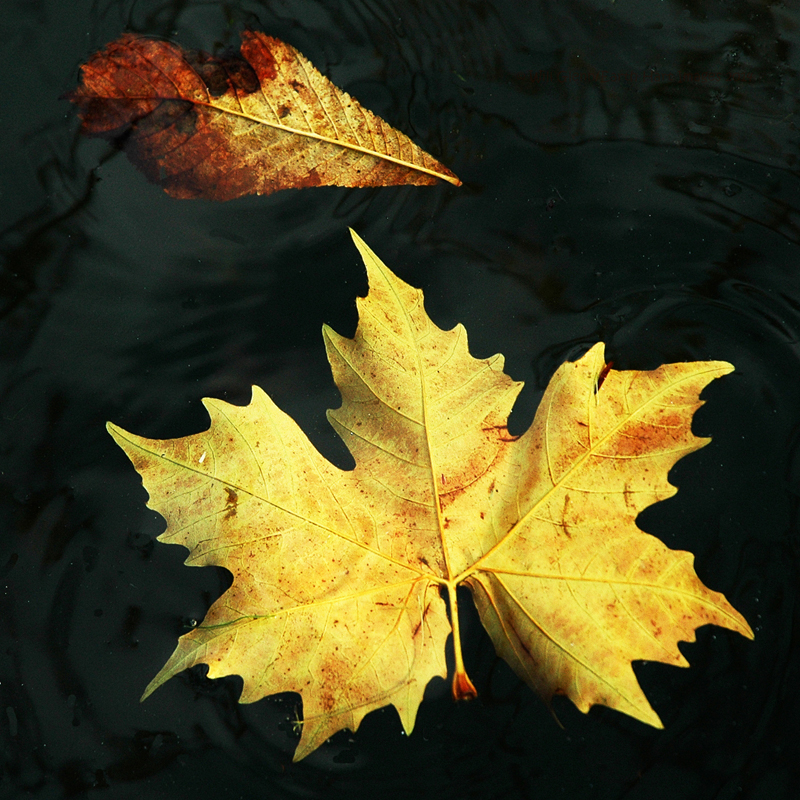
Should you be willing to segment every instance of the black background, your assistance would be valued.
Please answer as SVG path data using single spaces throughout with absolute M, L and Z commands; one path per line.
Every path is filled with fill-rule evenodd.
M 797 178 L 800 12 L 769 2 L 544 2 L 444 0 L 286 0 L 282 2 L 4 0 L 0 24 L 0 250 L 3 260 L 0 278 L 0 737 L 2 797 L 290 798 L 315 797 L 665 799 L 792 798 L 800 796 L 800 661 L 797 626 L 800 379 L 800 182 Z M 204 395 L 244 404 L 256 382 L 299 422 L 323 453 L 344 467 L 349 458 L 323 418 L 326 408 L 339 406 L 319 334 L 323 322 L 350 336 L 356 325 L 354 298 L 366 292 L 365 274 L 346 229 L 354 227 L 395 272 L 425 292 L 427 311 L 441 328 L 464 322 L 474 356 L 505 353 L 508 373 L 526 382 L 511 427 L 524 430 L 555 367 L 602 339 L 616 368 L 652 368 L 667 361 L 729 359 L 737 371 L 710 386 L 692 429 L 714 441 L 671 471 L 678 495 L 645 511 L 638 524 L 673 547 L 693 551 L 700 579 L 729 598 L 756 630 L 754 643 L 724 629 L 704 628 L 684 650 L 692 669 L 637 663 L 636 674 L 667 728 L 659 732 L 602 707 L 582 716 L 566 699 L 553 704 L 560 724 L 497 657 L 464 596 L 465 659 L 481 698 L 456 706 L 442 680 L 431 683 L 413 735 L 405 738 L 392 708 L 369 715 L 355 736 L 343 731 L 297 766 L 291 763 L 298 698 L 290 695 L 239 706 L 239 678 L 209 681 L 200 667 L 171 681 L 141 705 L 137 698 L 185 631 L 229 584 L 224 570 L 185 568 L 183 549 L 153 543 L 164 522 L 147 509 L 139 478 L 103 428 L 107 419 L 145 436 L 171 438 L 205 429 Z M 59 96 L 76 86 L 79 64 L 126 29 L 210 50 L 236 44 L 246 24 L 296 45 L 324 74 L 454 170 L 465 186 L 288 191 L 224 203 L 172 200 L 146 181 L 108 143 L 80 138 L 75 113 Z

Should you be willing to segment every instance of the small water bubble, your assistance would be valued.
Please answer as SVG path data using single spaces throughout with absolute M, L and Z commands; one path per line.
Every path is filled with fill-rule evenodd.
M 742 191 L 742 187 L 735 183 L 731 183 L 725 186 L 724 191 L 725 195 L 729 197 L 734 197 Z

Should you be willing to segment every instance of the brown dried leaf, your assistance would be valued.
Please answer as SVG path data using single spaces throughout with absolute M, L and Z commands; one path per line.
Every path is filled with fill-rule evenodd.
M 240 54 L 216 56 L 185 50 L 169 42 L 127 34 L 94 55 L 81 69 L 82 83 L 68 98 L 78 106 L 85 133 L 119 141 L 134 164 L 173 197 L 227 200 L 247 194 L 268 194 L 280 189 L 327 185 L 355 187 L 437 183 L 441 179 L 457 186 L 461 183 L 453 173 L 325 78 L 293 47 L 260 32 L 244 30 Z

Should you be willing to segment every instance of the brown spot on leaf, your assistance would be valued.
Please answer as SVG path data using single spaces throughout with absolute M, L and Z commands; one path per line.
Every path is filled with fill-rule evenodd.
M 507 442 L 512 442 L 517 440 L 520 436 L 513 436 L 508 433 L 507 425 L 494 425 L 483 428 L 486 431 L 494 431 L 500 434 L 498 437 L 500 441 Z
M 261 85 L 257 74 L 253 67 L 245 60 L 235 55 L 221 61 L 221 67 L 227 74 L 230 86 L 237 90 L 237 96 L 241 97 L 253 94 L 259 91 Z M 273 68 L 271 70 L 274 78 L 274 62 L 272 62 Z M 267 75 L 268 70 L 264 70 L 264 74 Z
M 202 51 L 187 51 L 184 56 L 187 66 L 197 74 L 206 86 L 210 95 L 215 98 L 223 96 L 228 91 L 230 87 L 226 71 L 219 60 Z
M 226 511 L 224 518 L 228 519 L 236 515 L 237 511 L 238 495 L 235 490 L 229 487 L 224 487 L 227 494 Z
M 321 704 L 323 708 L 326 712 L 330 712 L 334 708 L 335 704 L 335 700 L 332 694 L 326 692 L 321 695 L 320 700 Z

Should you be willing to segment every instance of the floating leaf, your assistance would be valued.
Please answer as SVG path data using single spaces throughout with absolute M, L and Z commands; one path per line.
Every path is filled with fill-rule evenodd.
M 82 83 L 68 98 L 79 107 L 83 132 L 120 142 L 135 165 L 173 197 L 228 200 L 247 194 L 268 194 L 280 189 L 327 185 L 362 187 L 408 184 L 435 184 L 441 179 L 460 186 L 458 178 L 410 140 L 331 83 L 293 47 L 260 32 L 244 30 L 240 54 L 213 56 L 203 52 L 186 51 L 169 42 L 127 34 L 94 55 L 82 68 Z
M 455 657 L 454 694 L 458 699 L 476 694 L 462 662 L 456 586 L 470 587 L 481 618 L 499 654 L 546 699 L 564 693 L 583 711 L 602 703 L 654 726 L 662 725 L 637 682 L 630 662 L 641 659 L 688 666 L 676 643 L 694 640 L 696 627 L 713 623 L 753 637 L 745 620 L 722 595 L 705 587 L 694 572 L 691 553 L 672 550 L 634 524 L 641 510 L 676 493 L 666 476 L 676 461 L 710 441 L 691 434 L 691 421 L 704 386 L 734 369 L 726 362 L 670 363 L 652 371 L 615 371 L 604 362 L 602 343 L 575 362 L 564 363 L 553 376 L 530 429 L 521 437 L 511 437 L 505 424 L 521 385 L 503 373 L 503 357 L 472 358 L 463 326 L 442 332 L 426 315 L 421 292 L 402 282 L 355 236 L 367 268 L 370 293 L 358 301 L 360 321 L 352 341 L 324 328 L 328 357 L 344 402 L 328 417 L 356 460 L 354 470 L 338 470 L 318 453 L 295 423 L 257 387 L 245 408 L 205 399 L 212 426 L 203 433 L 166 441 L 143 439 L 110 424 L 108 429 L 141 474 L 152 506 L 169 522 L 159 540 L 187 546 L 190 566 L 221 565 L 234 574 L 232 586 L 213 604 L 201 626 L 181 637 L 176 651 L 148 687 L 145 696 L 182 669 L 208 663 L 210 678 L 236 674 L 243 678 L 242 703 L 286 690 L 301 693 L 304 713 L 298 760 L 342 727 L 355 730 L 367 712 L 392 703 L 409 734 L 427 682 L 446 673 L 445 642 L 452 631 Z

